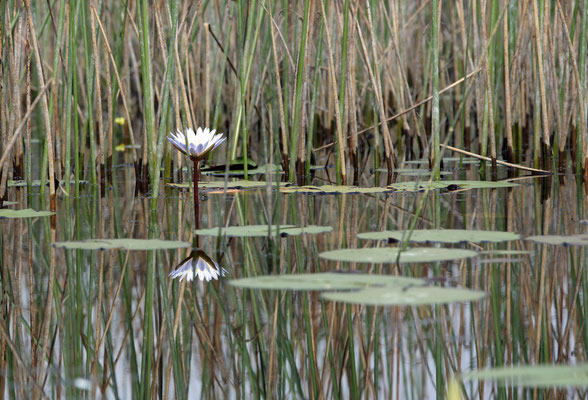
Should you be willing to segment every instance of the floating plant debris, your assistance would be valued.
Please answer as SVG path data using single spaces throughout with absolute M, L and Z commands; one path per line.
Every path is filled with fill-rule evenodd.
M 375 248 L 343 249 L 324 252 L 319 254 L 319 257 L 334 261 L 365 263 L 408 263 L 431 262 L 443 261 L 473 257 L 478 254 L 474 251 L 462 249 L 434 248 L 428 247 L 409 248 L 401 252 L 399 248 L 382 247 L 384 248 Z
M 333 228 L 329 226 L 318 226 L 312 225 L 301 227 L 297 227 L 293 225 L 270 225 L 248 225 L 244 226 L 215 227 L 206 229 L 200 229 L 195 231 L 196 235 L 211 236 L 246 237 L 256 237 L 279 236 L 295 236 L 305 234 L 316 234 L 330 232 Z
M 131 250 L 150 250 L 173 249 L 190 247 L 191 243 L 180 241 L 176 241 L 157 239 L 142 239 L 125 238 L 121 239 L 93 239 L 78 241 L 67 241 L 54 243 L 53 246 L 67 249 L 90 250 L 124 249 Z
M 357 291 L 337 292 L 333 292 L 323 293 L 321 297 L 327 300 L 356 304 L 380 306 L 405 305 L 425 305 L 444 304 L 458 302 L 466 302 L 480 300 L 486 296 L 486 292 L 460 288 L 431 286 L 425 285 L 415 286 L 411 286 L 405 287 L 398 287 L 370 288 Z
M 536 388 L 569 387 L 588 387 L 588 364 L 581 364 L 577 365 L 536 365 L 493 368 L 466 373 L 461 376 L 466 380 L 476 380 L 493 381 L 503 386 L 529 387 Z
M 421 279 L 398 276 L 377 275 L 337 272 L 327 272 L 325 273 L 289 274 L 281 275 L 267 275 L 238 279 L 230 281 L 231 285 L 243 288 L 277 290 L 341 290 L 374 288 L 403 288 L 416 285 L 424 285 L 425 281 Z
M 540 235 L 527 237 L 526 239 L 539 243 L 544 244 L 554 245 L 575 246 L 584 246 L 588 245 L 588 234 L 576 234 L 574 235 Z
M 12 209 L 0 209 L 0 219 L 11 218 L 11 219 L 22 218 L 26 218 L 47 217 L 56 213 L 49 211 L 38 211 L 31 209 L 14 210 Z
M 444 230 L 438 229 L 433 229 L 429 230 L 414 230 L 410 236 L 409 241 L 423 243 L 429 242 L 446 243 L 454 243 L 471 242 L 475 243 L 492 242 L 500 242 L 520 239 L 520 235 L 514 233 L 497 231 L 470 230 L 448 229 Z M 408 231 L 387 231 L 358 233 L 357 237 L 361 239 L 378 240 L 386 240 L 401 241 L 408 236 Z

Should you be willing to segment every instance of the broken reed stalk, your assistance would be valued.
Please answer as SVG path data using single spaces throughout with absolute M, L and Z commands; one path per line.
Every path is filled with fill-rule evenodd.
M 551 176 L 552 172 L 540 169 L 533 168 L 507 162 L 498 160 L 496 160 L 496 164 L 506 166 L 512 168 L 533 172 L 539 174 L 547 174 Z M 491 161 L 493 160 L 489 157 L 484 156 L 464 150 L 453 147 L 445 144 L 441 144 L 440 146 L 449 150 L 462 154 L 486 161 Z

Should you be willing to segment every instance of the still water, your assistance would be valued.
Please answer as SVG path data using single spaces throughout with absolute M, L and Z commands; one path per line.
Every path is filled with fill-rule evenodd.
M 510 187 L 472 188 L 460 183 L 432 190 L 375 192 L 325 193 L 326 188 L 295 191 L 274 175 L 253 175 L 250 180 L 271 181 L 253 188 L 222 188 L 201 185 L 199 228 L 214 235 L 194 235 L 194 209 L 191 190 L 163 184 L 155 208 L 150 210 L 151 194 L 138 191 L 132 168 L 120 165 L 104 187 L 81 184 L 78 197 L 73 186 L 59 189 L 54 234 L 49 217 L 0 220 L 2 235 L 2 328 L 10 343 L 2 351 L 2 389 L 8 397 L 26 398 L 30 390 L 51 397 L 125 398 L 144 396 L 163 398 L 351 398 L 431 399 L 448 395 L 453 398 L 507 398 L 512 395 L 543 398 L 584 397 L 588 383 L 585 367 L 588 337 L 585 324 L 586 254 L 582 236 L 573 236 L 566 245 L 541 244 L 529 236 L 586 234 L 588 204 L 585 189 L 573 176 L 520 177 L 509 181 Z M 422 300 L 375 307 L 371 302 L 329 301 L 323 297 L 325 291 L 244 289 L 229 283 L 239 278 L 283 274 L 312 274 L 336 271 L 352 281 L 360 274 L 421 278 Z M 359 233 L 407 229 L 414 223 L 414 229 L 468 230 L 472 238 L 453 240 L 450 233 L 429 243 L 410 243 L 410 248 L 450 248 L 456 258 L 435 262 L 349 262 L 327 260 L 319 254 L 340 249 L 402 247 L 396 240 L 364 240 Z M 480 381 L 464 374 L 496 366 L 552 364 L 577 366 L 580 383 L 557 385 L 535 383 L 519 386 L 517 377 L 505 386 L 486 379 Z M 182 246 L 157 250 L 97 249 L 65 249 L 58 243 L 99 238 L 163 239 L 183 242 Z M 208 264 L 218 265 L 218 273 L 208 281 L 171 279 L 168 275 L 197 248 Z M 393 183 L 428 180 L 425 164 L 406 164 L 398 174 L 375 173 L 359 180 L 359 187 L 383 187 Z M 298 234 L 271 234 L 265 226 L 255 236 L 216 236 L 220 227 L 244 227 L 267 224 L 323 227 Z M 447 159 L 441 180 L 481 181 L 478 161 Z M 8 207 L 40 209 L 38 188 L 12 187 L 8 199 L 18 203 Z M 483 294 L 470 302 L 438 299 L 436 288 L 464 289 Z M 474 230 L 518 233 L 516 240 L 479 241 Z M 328 185 L 330 168 L 316 170 L 313 186 Z M 460 258 L 460 249 L 476 252 L 473 257 Z M 408 295 L 411 289 L 405 283 L 398 293 Z M 366 290 L 382 289 L 377 280 Z M 224 178 L 203 176 L 202 182 Z

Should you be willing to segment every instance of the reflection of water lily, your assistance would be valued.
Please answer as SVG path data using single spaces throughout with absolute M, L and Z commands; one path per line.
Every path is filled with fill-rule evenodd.
M 185 134 L 179 130 L 176 133 L 172 132 L 167 138 L 178 150 L 191 157 L 192 159 L 199 160 L 203 159 L 208 153 L 216 148 L 226 140 L 222 133 L 215 134 L 215 130 L 211 130 L 208 128 L 204 128 L 198 127 L 195 133 L 192 128 L 188 128 Z
M 207 280 L 206 281 L 214 280 L 226 275 L 226 269 L 219 267 L 218 263 L 212 260 L 201 250 L 192 252 L 191 256 L 181 262 L 179 266 L 168 275 L 174 279 L 179 278 L 181 282 L 184 278 L 189 282 L 193 280 L 196 275 L 201 281 Z

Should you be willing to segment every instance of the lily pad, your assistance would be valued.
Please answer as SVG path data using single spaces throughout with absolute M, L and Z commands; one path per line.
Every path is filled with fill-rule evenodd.
M 394 189 L 387 187 L 362 187 L 338 185 L 325 185 L 321 186 L 291 186 L 280 189 L 284 193 L 293 193 L 316 194 L 359 194 L 392 192 Z
M 577 234 L 575 235 L 544 235 L 532 236 L 525 238 L 528 240 L 543 244 L 555 245 L 574 246 L 588 246 L 588 234 Z
M 285 275 L 267 275 L 247 278 L 243 278 L 230 281 L 231 285 L 243 288 L 277 290 L 334 290 L 376 288 L 386 287 L 387 289 L 400 288 L 425 284 L 425 281 L 421 279 L 396 276 L 371 275 L 365 274 L 328 272 L 328 273 L 289 274 Z
M 23 187 L 27 186 L 27 181 L 25 180 L 8 180 L 7 183 L 7 187 Z M 41 186 L 41 181 L 39 180 L 32 180 L 31 182 L 31 186 L 33 187 L 37 187 Z M 57 182 L 61 185 L 65 185 L 65 180 L 60 180 Z M 80 180 L 79 183 L 81 184 L 85 184 L 89 182 L 85 180 L 84 180 Z M 70 185 L 76 184 L 74 179 L 70 180 Z M 48 186 L 49 184 L 49 180 L 47 180 L 45 184 Z
M 2 203 L 2 207 L 10 206 L 14 205 L 19 204 L 18 202 L 14 201 L 5 201 Z
M 121 249 L 134 250 L 150 250 L 173 249 L 190 247 L 191 243 L 180 241 L 175 241 L 156 239 L 138 239 L 127 238 L 123 239 L 92 239 L 80 241 L 67 241 L 54 243 L 53 246 L 67 249 L 94 250 Z
M 432 171 L 428 169 L 401 168 L 392 169 L 392 173 L 396 173 L 403 176 L 424 176 L 429 177 Z M 374 171 L 387 173 L 389 171 L 385 168 L 379 168 Z M 440 175 L 449 175 L 453 173 L 450 171 L 440 171 Z
M 200 229 L 195 231 L 196 235 L 213 236 L 244 237 L 267 237 L 270 227 L 267 225 L 247 225 L 243 226 L 216 227 L 205 229 Z M 303 234 L 318 234 L 332 231 L 333 228 L 329 226 L 317 226 L 313 225 L 301 227 L 297 227 L 293 225 L 271 225 L 271 236 L 295 236 Z
M 241 180 L 236 180 L 234 181 L 225 182 L 227 189 L 240 189 L 263 188 L 269 184 L 265 181 Z M 199 188 L 214 189 L 225 189 L 225 183 L 224 179 L 219 181 L 199 182 Z M 194 185 L 190 182 L 185 182 L 183 183 L 167 183 L 166 185 L 171 187 L 183 189 L 187 189 L 192 187 Z M 277 182 L 271 182 L 269 186 L 275 186 Z
M 538 388 L 565 387 L 588 387 L 588 364 L 580 364 L 578 365 L 545 365 L 523 366 L 496 368 L 487 369 L 463 374 L 462 378 L 468 380 L 488 380 L 496 382 L 500 385 L 507 386 L 529 387 Z
M 488 251 L 483 251 L 479 253 L 480 255 L 497 256 L 506 256 L 529 255 L 533 254 L 533 252 L 524 250 L 486 250 Z
M 214 170 L 208 170 L 202 169 L 202 175 L 223 176 L 243 176 L 245 172 L 244 169 L 243 164 L 241 164 L 240 168 L 236 168 L 230 167 L 231 168 L 227 173 L 225 168 Z M 248 167 L 247 175 L 254 175 L 270 173 L 278 173 L 282 172 L 280 166 L 268 164 L 264 165 L 255 167 Z
M 459 288 L 451 288 L 421 285 L 413 285 L 409 286 L 392 288 L 387 287 L 383 288 L 370 288 L 357 291 L 337 292 L 333 292 L 323 293 L 321 297 L 327 300 L 356 304 L 380 306 L 403 305 L 425 305 L 444 304 L 458 302 L 466 302 L 480 300 L 486 296 L 486 292 Z
M 26 218 L 47 217 L 56 213 L 49 211 L 38 211 L 31 209 L 14 210 L 12 209 L 0 209 L 0 219 L 9 218 Z
M 520 239 L 520 235 L 514 233 L 497 231 L 470 230 L 448 229 L 444 230 L 438 229 L 433 229 L 429 230 L 414 230 L 411 235 L 409 241 L 423 243 L 427 242 L 450 243 L 454 243 L 471 242 L 475 243 L 492 242 L 500 242 Z M 385 240 L 402 241 L 403 237 L 407 236 L 407 231 L 383 231 L 379 232 L 367 232 L 358 234 L 357 238 L 372 240 Z
M 512 182 L 504 181 L 495 182 L 493 181 L 479 181 L 457 180 L 449 180 L 447 181 L 432 181 L 429 185 L 427 181 L 413 182 L 402 182 L 389 185 L 388 187 L 393 188 L 398 191 L 409 192 L 423 191 L 429 186 L 430 188 L 430 190 L 440 189 L 444 189 L 452 191 L 466 189 L 486 189 L 499 188 L 516 187 L 521 185 Z
M 460 249 L 434 248 L 426 247 L 410 248 L 402 252 L 398 258 L 401 248 L 395 248 L 385 247 L 383 248 L 343 249 L 324 252 L 319 254 L 319 257 L 330 260 L 337 261 L 363 263 L 397 263 L 395 262 L 406 263 L 433 262 L 473 257 L 477 255 L 475 251 Z

